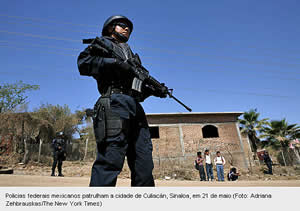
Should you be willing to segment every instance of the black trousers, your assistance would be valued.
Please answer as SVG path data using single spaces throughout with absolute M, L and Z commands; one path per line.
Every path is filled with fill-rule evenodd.
M 56 165 L 57 167 L 59 175 L 60 174 L 62 174 L 62 169 L 63 157 L 62 155 L 61 157 L 59 152 L 55 152 L 53 153 L 53 157 L 52 172 L 54 175 L 55 171 Z
M 266 164 L 268 168 L 268 174 L 273 174 L 272 171 L 272 162 L 266 162 Z
M 237 175 L 233 175 L 232 173 L 232 176 L 229 172 L 227 175 L 228 181 L 235 181 L 239 178 L 238 177 Z
M 126 130 L 123 130 L 119 135 L 108 137 L 103 141 L 97 144 L 97 157 L 93 165 L 91 175 L 90 186 L 115 186 L 117 181 L 117 177 L 122 170 L 125 159 L 127 156 L 127 162 L 131 172 L 131 186 L 155 186 L 152 173 L 154 166 L 152 156 L 152 144 L 148 125 L 144 111 L 141 105 L 129 96 L 121 94 L 112 94 L 110 102 L 111 111 L 120 115 L 120 117 L 126 124 Z

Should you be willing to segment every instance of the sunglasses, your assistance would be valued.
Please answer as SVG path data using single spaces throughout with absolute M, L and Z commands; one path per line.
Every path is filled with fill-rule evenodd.
M 129 25 L 125 23 L 119 22 L 115 24 L 117 25 L 124 29 L 127 27 L 130 29 Z

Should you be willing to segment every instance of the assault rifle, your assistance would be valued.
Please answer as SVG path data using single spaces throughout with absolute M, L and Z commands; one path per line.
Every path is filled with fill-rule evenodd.
M 146 68 L 142 66 L 138 56 L 136 53 L 136 56 L 139 61 L 140 62 L 134 62 L 132 61 L 128 63 L 132 66 L 132 70 L 135 76 L 133 80 L 132 89 L 136 91 L 141 92 L 142 86 L 143 85 L 150 89 L 154 91 L 161 90 L 165 90 L 167 95 L 171 98 L 173 99 L 184 107 L 190 112 L 193 110 L 187 106 L 182 102 L 180 100 L 173 96 L 173 89 L 170 89 L 166 87 L 164 83 L 161 83 L 154 78 L 155 77 L 150 76 L 149 72 Z M 111 57 L 116 58 L 122 61 L 124 61 L 124 59 L 114 51 L 113 46 L 110 41 L 106 40 L 108 39 L 103 38 L 95 37 L 97 38 L 89 39 L 83 39 L 83 44 L 92 44 L 94 49 L 95 47 L 98 54 L 105 57 Z

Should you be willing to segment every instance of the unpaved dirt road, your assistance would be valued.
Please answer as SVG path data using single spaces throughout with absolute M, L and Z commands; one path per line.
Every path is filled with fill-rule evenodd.
M 63 187 L 87 187 L 89 184 L 89 177 L 60 177 L 42 176 L 32 175 L 34 176 L 26 175 L 0 175 L 0 187 Z M 300 187 L 300 180 L 278 180 L 256 181 L 241 181 L 231 182 L 227 181 L 223 182 L 209 182 L 191 181 L 169 180 L 156 180 L 155 182 L 157 187 L 197 187 L 201 186 L 206 187 Z M 122 187 L 130 187 L 130 179 L 118 179 L 117 186 Z

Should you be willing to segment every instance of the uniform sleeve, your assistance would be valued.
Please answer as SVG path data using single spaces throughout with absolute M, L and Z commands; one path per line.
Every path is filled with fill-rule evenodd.
M 52 143 L 52 147 L 54 151 L 57 151 L 56 139 L 53 139 Z
M 64 152 L 65 152 L 66 148 L 66 143 L 64 139 L 62 139 L 61 142 L 61 151 Z
M 91 54 L 91 50 L 89 45 L 84 51 L 82 51 L 78 57 L 77 61 L 78 69 L 79 69 L 80 75 L 91 76 L 100 76 L 100 77 L 104 74 L 109 71 L 110 67 L 111 67 L 116 63 L 116 59 L 112 58 L 106 58 L 94 55 Z

